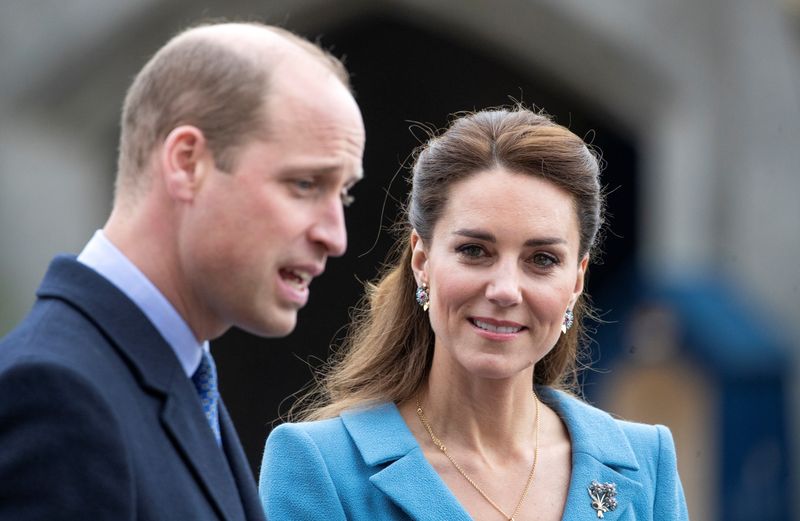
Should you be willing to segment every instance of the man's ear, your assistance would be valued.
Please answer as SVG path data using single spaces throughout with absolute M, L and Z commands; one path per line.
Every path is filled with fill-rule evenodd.
M 183 125 L 173 129 L 167 136 L 163 142 L 159 157 L 165 185 L 167 193 L 174 199 L 184 201 L 193 199 L 213 163 L 213 157 L 208 148 L 206 139 L 200 129 L 191 125 Z
M 423 240 L 419 235 L 416 230 L 412 230 L 410 240 L 410 244 L 412 249 L 411 260 L 411 265 L 418 286 L 422 286 L 422 283 L 428 284 L 429 281 L 427 271 L 428 252 Z

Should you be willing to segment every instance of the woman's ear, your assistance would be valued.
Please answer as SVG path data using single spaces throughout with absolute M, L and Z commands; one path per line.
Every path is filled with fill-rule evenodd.
M 427 263 L 428 252 L 423 240 L 419 235 L 416 230 L 412 230 L 410 239 L 410 243 L 412 251 L 411 256 L 411 265 L 418 286 L 421 286 L 423 283 L 428 284 Z
M 588 268 L 589 258 L 588 252 L 581 260 L 578 266 L 577 274 L 571 302 L 569 307 L 572 309 L 583 290 L 584 286 L 586 272 Z

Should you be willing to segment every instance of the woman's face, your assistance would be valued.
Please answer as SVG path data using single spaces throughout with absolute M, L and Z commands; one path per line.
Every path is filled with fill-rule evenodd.
M 412 234 L 412 263 L 418 283 L 424 282 L 429 286 L 430 298 L 429 317 L 436 337 L 434 364 L 447 364 L 444 369 L 486 378 L 501 379 L 532 371 L 533 365 L 549 352 L 558 339 L 566 310 L 572 308 L 582 289 L 588 258 L 579 259 L 579 228 L 572 198 L 568 193 L 544 179 L 498 168 L 476 174 L 451 186 L 444 212 L 434 227 L 432 239 L 426 244 L 416 234 Z

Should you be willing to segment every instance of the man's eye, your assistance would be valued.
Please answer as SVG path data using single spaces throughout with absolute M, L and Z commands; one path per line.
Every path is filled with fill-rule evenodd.
M 355 202 L 355 197 L 351 195 L 346 191 L 341 192 L 341 197 L 342 203 L 344 207 L 348 207 Z
M 305 179 L 298 179 L 294 181 L 295 186 L 301 190 L 306 191 L 314 189 L 316 185 L 313 180 Z

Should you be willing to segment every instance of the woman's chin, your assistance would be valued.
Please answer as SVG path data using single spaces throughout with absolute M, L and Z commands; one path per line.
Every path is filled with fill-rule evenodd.
M 485 359 L 472 361 L 467 367 L 467 371 L 470 376 L 481 379 L 494 380 L 513 380 L 516 378 L 524 378 L 528 379 L 532 377 L 531 372 L 532 363 L 512 363 L 510 360 L 496 359 Z

